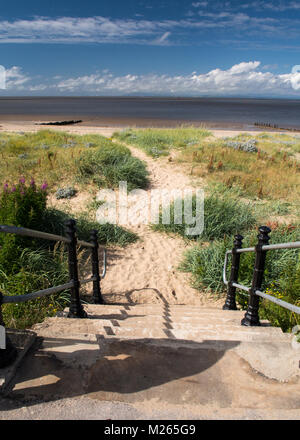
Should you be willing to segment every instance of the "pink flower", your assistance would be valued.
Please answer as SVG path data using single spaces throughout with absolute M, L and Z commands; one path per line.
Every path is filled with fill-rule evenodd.
M 25 178 L 23 177 L 22 176 L 19 180 L 19 181 L 21 184 L 25 184 Z
M 33 178 L 31 178 L 30 184 L 31 186 L 35 186 L 35 182 Z
M 41 185 L 41 189 L 45 191 L 48 187 L 48 186 L 47 182 L 45 182 Z
M 11 190 L 11 192 L 15 192 L 16 191 L 16 187 L 14 185 Z

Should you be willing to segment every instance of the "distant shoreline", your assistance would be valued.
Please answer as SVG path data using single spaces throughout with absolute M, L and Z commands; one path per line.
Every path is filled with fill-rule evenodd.
M 37 125 L 38 120 L 30 121 L 28 120 L 2 121 L 0 117 L 0 132 L 17 133 L 36 132 L 40 130 L 51 130 L 67 132 L 67 133 L 79 135 L 88 134 L 98 134 L 109 137 L 115 132 L 127 128 L 176 128 L 176 125 L 167 126 L 159 125 L 161 126 L 148 125 L 143 127 L 128 123 L 126 124 L 97 124 L 89 125 L 88 121 L 82 123 L 71 125 L 54 125 L 56 126 Z M 240 124 L 233 125 L 229 124 L 226 124 L 222 126 L 204 126 L 199 124 L 199 128 L 203 128 L 209 130 L 216 138 L 225 137 L 233 137 L 241 133 L 252 134 L 256 134 L 265 132 L 284 133 L 290 134 L 295 133 L 300 133 L 300 129 L 293 132 L 275 129 L 261 129 L 257 127 L 249 128 L 245 127 Z M 52 120 L 60 120 L 60 118 L 55 118 Z M 183 125 L 178 124 L 178 128 Z M 186 126 L 192 124 L 184 124 Z M 194 126 L 198 126 L 195 123 Z
M 266 132 L 272 127 L 279 127 L 285 129 L 295 129 L 300 130 L 300 100 L 248 99 L 226 98 L 188 98 L 110 97 L 94 97 L 40 98 L 36 97 L 28 98 L 8 98 L 0 97 L 0 125 L 6 123 L 26 124 L 76 120 L 82 120 L 81 126 L 105 126 L 126 127 L 130 126 L 139 128 L 148 127 L 176 127 L 184 125 L 204 126 L 209 129 L 231 129 L 256 131 L 262 128 L 255 126 L 256 122 L 271 126 L 262 127 Z
M 44 129 L 56 129 L 81 131 L 106 128 L 121 129 L 129 127 L 136 128 L 179 128 L 183 126 L 193 126 L 210 130 L 215 131 L 260 132 L 282 132 L 286 131 L 290 133 L 296 132 L 300 132 L 300 129 L 285 127 L 276 128 L 256 126 L 253 124 L 245 124 L 237 122 L 207 121 L 184 121 L 151 119 L 119 118 L 85 118 L 82 122 L 71 125 L 45 125 L 46 121 L 50 123 L 75 119 L 72 115 L 58 115 L 37 115 L 35 119 L 30 115 L 0 115 L 0 131 L 35 131 Z

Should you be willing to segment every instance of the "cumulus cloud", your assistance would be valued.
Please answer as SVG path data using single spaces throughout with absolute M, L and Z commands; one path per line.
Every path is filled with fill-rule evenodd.
M 206 95 L 217 96 L 236 95 L 287 96 L 297 96 L 297 90 L 300 89 L 300 72 L 277 75 L 271 72 L 258 70 L 261 63 L 258 61 L 250 61 L 237 64 L 226 70 L 217 68 L 205 73 L 198 74 L 194 72 L 188 75 L 157 75 L 153 74 L 139 75 L 130 74 L 122 76 L 117 76 L 110 73 L 106 72 L 66 79 L 57 83 L 55 87 L 62 92 L 75 93 L 80 91 L 88 94 L 92 93 L 108 95 L 113 94 L 119 94 L 124 95 L 129 94 L 142 94 L 188 96 L 197 96 Z
M 30 77 L 27 75 L 23 73 L 21 68 L 17 66 L 14 66 L 9 69 L 5 70 L 6 84 L 6 88 L 11 89 L 16 89 L 20 90 L 24 88 L 24 84 L 30 81 Z
M 69 77 L 55 76 L 51 78 L 45 78 L 43 82 L 36 83 L 35 78 L 31 78 L 18 67 L 13 67 L 7 71 L 7 88 L 9 94 L 23 94 L 68 95 L 96 95 L 104 96 L 119 95 L 153 95 L 176 96 L 263 96 L 300 97 L 300 70 L 285 74 L 276 74 L 266 70 L 259 61 L 248 61 L 234 65 L 227 69 L 216 68 L 206 73 L 193 72 L 187 75 L 145 74 L 139 75 L 132 73 L 124 75 L 116 75 L 106 70 L 76 77 Z

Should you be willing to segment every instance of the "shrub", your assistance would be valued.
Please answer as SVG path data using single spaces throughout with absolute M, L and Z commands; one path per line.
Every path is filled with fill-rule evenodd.
M 76 162 L 79 176 L 83 180 L 91 179 L 100 186 L 105 187 L 117 187 L 120 181 L 127 181 L 129 191 L 130 190 L 136 188 L 145 188 L 148 183 L 146 165 L 139 159 L 131 156 L 130 150 L 126 147 L 116 144 L 111 144 L 111 145 L 91 150 L 84 151 Z
M 47 183 L 43 184 L 41 188 L 36 187 L 34 180 L 27 186 L 25 181 L 22 177 L 17 184 L 9 188 L 8 184 L 4 184 L 4 189 L 0 197 L 0 224 L 11 225 L 33 229 L 37 229 L 40 223 L 40 220 L 46 208 L 47 188 Z M 14 271 L 18 264 L 18 257 L 22 249 L 35 241 L 34 240 L 10 234 L 0 234 L 0 264 L 7 272 Z
M 222 238 L 225 235 L 229 235 L 246 230 L 254 226 L 256 222 L 249 206 L 244 203 L 238 201 L 234 198 L 226 196 L 227 195 L 218 197 L 215 193 L 205 198 L 204 203 L 204 230 L 201 236 L 191 236 L 188 238 L 197 239 L 205 239 L 210 240 Z M 172 204 L 170 214 L 171 219 L 170 224 L 165 225 L 160 222 L 158 225 L 153 225 L 154 229 L 169 232 L 174 232 L 184 236 L 186 227 L 191 225 L 187 225 L 183 220 L 183 224 L 174 224 L 174 204 Z M 196 200 L 194 196 L 192 207 L 194 217 L 196 214 Z M 161 221 L 162 214 L 160 218 Z
M 228 147 L 247 152 L 257 152 L 258 150 L 256 146 L 257 142 L 255 139 L 250 139 L 248 140 L 243 142 L 235 141 L 230 141 L 225 144 Z
M 105 245 L 114 245 L 125 246 L 136 241 L 138 237 L 136 234 L 119 226 L 107 223 L 102 225 L 95 221 L 91 220 L 88 213 L 82 213 L 74 219 L 77 221 L 76 227 L 78 239 L 88 241 L 90 240 L 90 233 L 92 229 L 96 229 L 98 232 L 99 243 Z M 44 212 L 41 224 L 40 231 L 48 232 L 59 235 L 65 235 L 65 221 L 71 217 L 70 213 L 51 208 L 53 209 L 48 209 Z
M 6 295 L 22 295 L 57 285 L 66 283 L 69 279 L 67 258 L 62 246 L 56 245 L 53 253 L 45 249 L 23 249 L 19 259 L 21 270 L 15 273 L 10 273 L 0 270 L 0 290 Z M 11 328 L 24 328 L 29 327 L 35 323 L 40 322 L 47 316 L 54 316 L 57 312 L 67 306 L 69 302 L 69 292 L 64 291 L 57 294 L 52 295 L 25 302 L 6 304 L 3 305 L 3 317 L 7 326 Z

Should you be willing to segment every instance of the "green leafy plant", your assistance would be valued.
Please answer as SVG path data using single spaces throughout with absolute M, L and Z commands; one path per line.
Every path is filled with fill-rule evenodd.
M 192 239 L 212 240 L 221 238 L 225 235 L 230 235 L 240 231 L 246 230 L 254 226 L 256 222 L 249 205 L 238 201 L 234 198 L 227 196 L 217 196 L 216 194 L 212 194 L 204 199 L 204 230 L 201 235 L 187 236 Z M 192 227 L 193 225 L 186 224 L 184 220 L 182 224 L 174 224 L 174 204 L 172 204 L 170 211 L 170 224 L 161 224 L 162 213 L 160 217 L 160 223 L 152 226 L 156 230 L 177 233 L 185 237 L 185 231 L 188 226 Z M 192 206 L 193 216 L 196 217 L 196 200 L 193 196 Z
M 47 191 L 47 185 L 45 182 L 41 188 L 37 188 L 33 179 L 27 186 L 24 178 L 20 178 L 19 183 L 11 187 L 6 183 L 0 197 L 0 224 L 17 226 L 34 229 L 38 228 L 40 220 L 46 208 Z M 0 265 L 7 271 L 14 271 L 18 264 L 17 260 L 22 248 L 35 241 L 31 239 L 22 237 L 12 234 L 0 234 Z
M 130 190 L 136 188 L 145 188 L 148 184 L 146 165 L 140 160 L 132 156 L 130 151 L 127 147 L 117 144 L 112 144 L 109 146 L 105 146 L 95 149 L 82 152 L 79 158 L 76 162 L 78 171 L 79 178 L 87 181 L 91 180 L 101 187 L 109 187 L 114 188 L 118 186 L 120 181 L 127 181 L 128 189 Z

